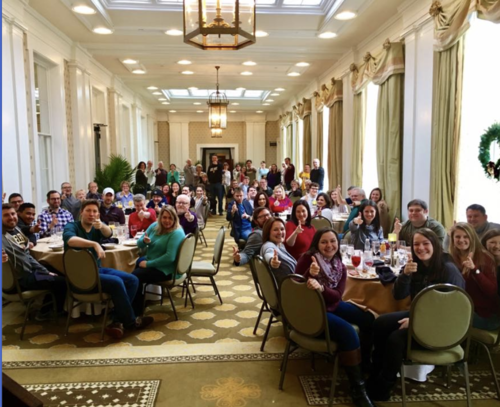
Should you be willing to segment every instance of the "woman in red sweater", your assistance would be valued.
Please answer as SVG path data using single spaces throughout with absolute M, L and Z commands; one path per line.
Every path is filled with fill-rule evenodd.
M 474 314 L 473 327 L 491 331 L 500 329 L 500 321 L 499 310 L 500 300 L 497 293 L 497 282 L 495 266 L 495 262 L 491 256 L 482 246 L 477 235 L 470 225 L 466 223 L 457 223 L 451 230 L 450 254 L 458 267 L 461 271 L 466 283 L 466 290 L 473 300 L 475 313 Z
M 314 234 L 309 250 L 301 257 L 297 264 L 296 273 L 304 276 L 307 280 L 307 288 L 320 291 L 325 301 L 330 338 L 338 344 L 340 362 L 344 367 L 349 379 L 353 401 L 356 406 L 373 406 L 366 393 L 361 367 L 361 355 L 360 340 L 355 330 L 351 324 L 357 325 L 360 329 L 360 337 L 369 340 L 363 342 L 365 363 L 369 363 L 371 330 L 375 319 L 373 314 L 366 312 L 352 304 L 343 302 L 342 298 L 345 288 L 347 274 L 346 267 L 343 263 L 339 250 L 339 242 L 337 233 L 333 229 L 324 228 Z
M 277 185 L 274 189 L 274 195 L 269 198 L 269 203 L 271 211 L 275 213 L 283 212 L 292 206 L 292 202 L 288 196 L 286 196 L 283 186 Z
M 286 235 L 285 246 L 288 252 L 297 260 L 299 260 L 300 256 L 309 249 L 310 243 L 316 231 L 314 227 L 311 224 L 311 213 L 307 201 L 303 200 L 298 200 L 293 205 L 291 217 L 291 220 L 286 223 Z

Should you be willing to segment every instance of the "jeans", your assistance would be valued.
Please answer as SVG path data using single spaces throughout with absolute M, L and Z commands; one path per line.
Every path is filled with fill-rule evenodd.
M 103 268 L 99 268 L 102 291 L 110 295 L 114 305 L 114 317 L 117 322 L 121 322 L 125 327 L 129 327 L 135 324 L 136 316 L 132 308 L 132 302 L 137 292 L 139 284 L 139 281 L 137 277 L 131 274 L 109 268 Z
M 216 198 L 218 201 L 218 208 L 219 214 L 223 214 L 223 201 L 224 189 L 221 183 L 210 184 L 211 206 L 212 212 L 213 213 L 215 214 L 216 208 Z
M 167 275 L 163 272 L 155 268 L 151 267 L 143 268 L 139 268 L 138 264 L 142 261 L 147 259 L 144 257 L 142 257 L 137 260 L 136 264 L 136 268 L 132 274 L 138 278 L 139 284 L 139 288 L 133 302 L 133 308 L 136 315 L 142 315 L 144 311 L 143 307 L 145 294 L 144 292 L 147 284 L 152 284 L 167 281 L 172 279 L 172 275 Z
M 492 315 L 490 318 L 481 317 L 476 313 L 474 313 L 473 320 L 473 327 L 478 329 L 490 331 L 495 331 L 499 329 L 500 327 L 500 317 L 496 315 Z

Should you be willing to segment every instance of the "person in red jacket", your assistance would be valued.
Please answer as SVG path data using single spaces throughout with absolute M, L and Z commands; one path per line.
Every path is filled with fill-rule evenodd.
M 285 193 L 283 186 L 279 185 L 274 188 L 274 195 L 269 198 L 269 206 L 272 212 L 277 213 L 282 212 L 292 207 L 293 204 L 289 197 Z
M 309 206 L 306 201 L 298 200 L 293 205 L 292 209 L 291 220 L 286 223 L 286 235 L 285 246 L 288 252 L 298 261 L 302 254 L 308 250 L 311 241 L 316 231 L 314 227 L 311 224 L 311 212 Z
M 349 379 L 353 401 L 356 406 L 373 406 L 366 392 L 361 367 L 361 349 L 360 338 L 370 338 L 374 319 L 374 315 L 361 309 L 353 304 L 341 301 L 345 289 L 347 274 L 346 266 L 342 263 L 342 259 L 339 250 L 339 242 L 337 233 L 332 228 L 324 228 L 314 234 L 309 250 L 301 257 L 297 264 L 296 273 L 304 276 L 307 280 L 307 285 L 309 289 L 320 291 L 325 301 L 330 338 L 338 344 L 340 362 L 344 367 Z M 363 355 L 366 359 L 364 363 L 369 363 L 370 347 L 370 340 L 363 341 Z M 360 337 L 357 333 L 352 324 L 357 325 L 360 329 Z
M 467 292 L 472 298 L 474 305 L 474 312 L 473 327 L 480 329 L 492 331 L 500 329 L 500 300 L 498 293 L 495 262 L 491 255 L 483 248 L 475 231 L 468 223 L 457 223 L 452 228 L 450 232 L 451 241 L 449 251 L 456 265 L 462 272 L 466 285 L 465 287 Z
M 155 210 L 151 208 L 146 208 L 145 196 L 141 194 L 136 194 L 133 198 L 134 205 L 135 211 L 130 215 L 128 224 L 129 228 L 129 232 L 131 237 L 135 237 L 135 233 L 145 231 L 152 223 L 156 222 L 157 218 Z

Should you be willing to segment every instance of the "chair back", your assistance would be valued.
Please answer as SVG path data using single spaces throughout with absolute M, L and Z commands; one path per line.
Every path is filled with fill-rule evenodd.
M 258 297 L 262 300 L 264 300 L 264 299 L 258 278 L 257 272 L 255 267 L 255 263 L 252 256 L 249 263 L 251 272 Z
M 294 274 L 286 276 L 281 283 L 279 293 L 279 297 L 282 314 L 287 324 L 290 328 L 303 335 L 311 337 L 316 337 L 324 332 L 329 343 L 329 333 L 327 328 L 326 307 L 322 295 L 316 290 L 309 289 L 307 286 L 307 280 L 301 275 Z
M 193 234 L 189 234 L 185 236 L 185 237 L 178 251 L 177 255 L 176 264 L 176 268 L 174 276 L 174 281 L 180 276 L 190 272 L 196 246 L 195 236 Z
M 322 216 L 318 216 L 313 218 L 312 217 L 311 224 L 316 230 L 319 230 L 325 228 L 332 228 L 332 224 L 328 218 Z
M 262 293 L 264 299 L 271 309 L 275 311 L 279 309 L 278 286 L 274 275 L 265 261 L 260 255 L 252 257 L 251 262 L 253 263 L 253 267 L 255 271 L 256 277 L 259 283 Z
M 225 238 L 225 228 L 223 225 L 219 230 L 219 231 L 217 235 L 214 247 L 214 255 L 212 264 L 213 264 L 216 270 L 215 275 L 218 271 L 220 266 L 221 259 L 223 251 Z
M 291 196 L 290 199 L 292 203 L 294 203 L 299 200 L 303 198 L 302 197 L 296 196 Z
M 437 284 L 426 288 L 417 295 L 411 304 L 408 343 L 408 350 L 410 355 L 412 337 L 423 347 L 433 350 L 446 350 L 454 347 L 469 339 L 471 330 L 474 308 L 470 297 L 462 288 L 449 284 Z
M 210 202 L 206 202 L 208 203 L 204 206 L 203 217 L 205 226 L 206 224 L 207 223 L 210 211 Z
M 100 281 L 97 263 L 92 253 L 88 250 L 77 250 L 69 248 L 64 254 L 63 261 L 65 275 L 71 291 L 77 292 L 81 294 L 95 292 L 96 288 L 99 293 L 101 292 Z
M 15 278 L 13 269 L 10 261 L 9 261 L 2 264 L 2 290 L 6 292 L 12 292 L 17 289 L 16 278 Z

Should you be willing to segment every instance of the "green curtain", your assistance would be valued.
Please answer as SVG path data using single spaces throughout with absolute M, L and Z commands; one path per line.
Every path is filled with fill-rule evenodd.
M 366 121 L 366 89 L 363 89 L 360 93 L 354 95 L 353 106 L 353 146 L 351 164 L 351 185 L 361 186 L 363 178 L 363 162 L 364 144 Z
M 303 139 L 303 165 L 308 164 L 312 166 L 311 157 L 312 132 L 311 129 L 311 115 L 307 115 L 303 120 L 303 132 L 304 130 Z
M 291 159 L 292 155 L 292 145 L 293 141 L 292 130 L 292 123 L 291 123 L 287 126 L 286 135 L 286 141 L 287 139 L 286 146 L 286 154 L 284 158 L 290 157 Z M 279 164 L 278 169 L 281 170 L 281 166 Z
M 315 159 L 316 157 L 320 159 L 320 165 L 324 167 L 325 165 L 326 164 L 322 162 L 322 154 L 324 146 L 323 143 L 323 111 L 321 111 L 317 113 L 317 137 L 316 150 Z
M 388 221 L 401 214 L 402 160 L 402 151 L 404 80 L 404 74 L 397 74 L 389 77 L 379 88 L 377 111 L 377 127 L 376 131 L 377 149 L 377 163 L 379 187 L 383 190 L 384 199 L 389 207 L 388 218 L 383 226 L 385 233 L 390 226 Z
M 463 69 L 464 36 L 455 45 L 444 51 L 434 53 L 433 98 L 432 126 L 431 177 L 431 189 L 430 208 L 431 216 L 438 220 L 446 227 L 452 227 L 455 205 L 457 172 L 458 150 L 460 131 Z
M 342 169 L 343 161 L 342 156 L 343 150 L 343 102 L 340 100 L 335 103 L 329 110 L 329 135 L 328 139 L 329 149 L 328 159 L 329 177 L 330 189 L 334 188 L 342 183 Z

